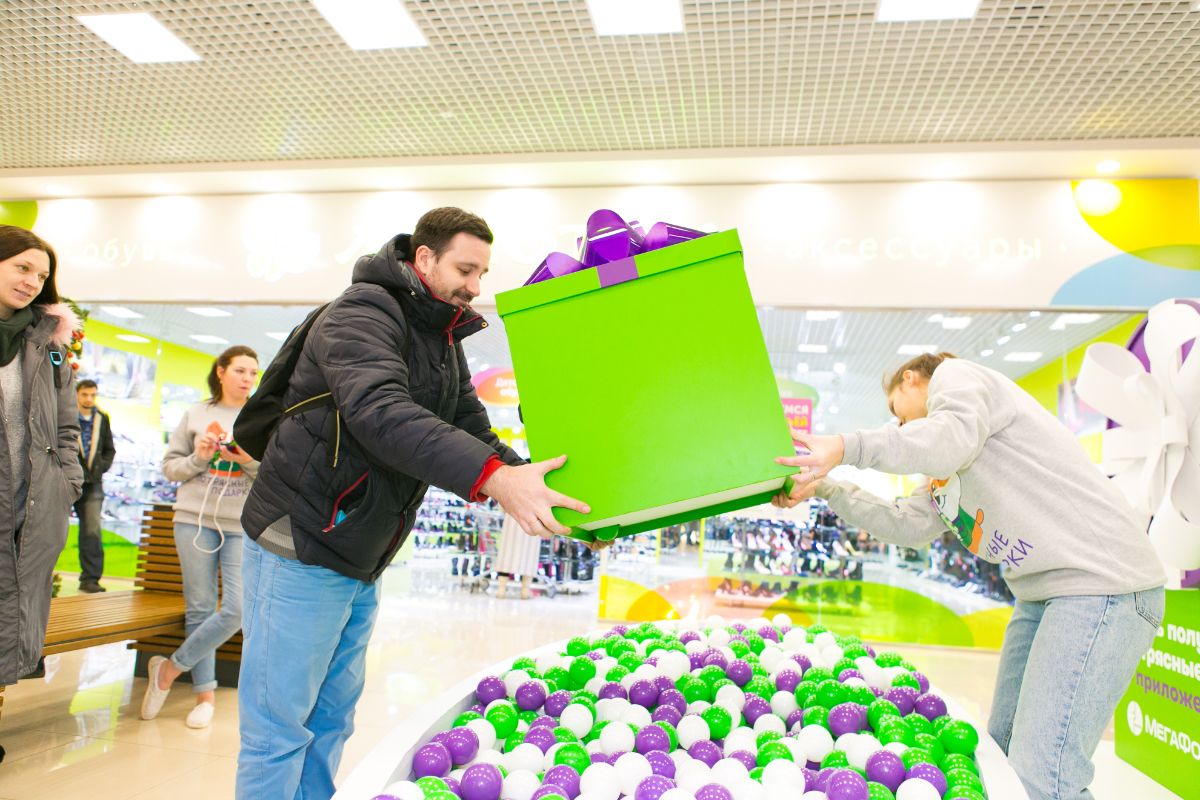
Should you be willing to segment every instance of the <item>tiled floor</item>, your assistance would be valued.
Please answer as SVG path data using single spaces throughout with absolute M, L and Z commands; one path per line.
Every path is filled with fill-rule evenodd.
M 144 723 L 137 716 L 145 681 L 132 678 L 133 654 L 118 644 L 48 658 L 46 678 L 26 681 L 6 689 L 0 737 L 8 755 L 0 768 L 0 800 L 42 800 L 49 798 L 207 800 L 232 796 L 237 746 L 237 700 L 235 691 L 220 688 L 213 727 L 202 731 L 189 730 L 182 721 L 192 703 L 188 684 L 177 685 L 158 719 Z M 392 568 L 384 579 L 384 600 L 369 652 L 367 686 L 357 711 L 356 730 L 347 745 L 340 775 L 346 775 L 388 731 L 419 705 L 478 670 L 542 645 L 586 631 L 595 625 L 595 595 L 501 600 L 451 587 L 439 572 L 420 566 Z M 997 662 L 996 654 L 915 647 L 897 649 L 923 668 L 932 681 L 980 719 L 985 719 Z M 1097 754 L 1096 800 L 1150 800 L 1174 797 L 1114 757 L 1110 735 Z

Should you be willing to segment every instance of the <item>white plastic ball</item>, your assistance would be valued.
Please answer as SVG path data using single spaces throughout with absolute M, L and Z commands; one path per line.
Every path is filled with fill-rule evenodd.
M 786 724 L 784 720 L 773 714 L 764 714 L 756 720 L 753 728 L 754 734 L 761 734 L 765 732 L 773 732 L 782 735 L 786 733 Z
M 879 742 L 868 736 L 859 736 L 846 751 L 848 760 L 851 766 L 856 768 L 865 770 L 867 761 L 873 754 L 881 749 Z
M 831 669 L 844 657 L 844 650 L 836 644 L 822 648 L 821 652 L 821 656 L 824 666 Z
M 720 648 L 727 646 L 731 638 L 729 633 L 723 629 L 714 629 L 710 634 L 708 638 L 709 645 L 713 647 Z
M 759 658 L 760 662 L 765 669 L 770 670 L 783 661 L 787 659 L 782 650 L 772 643 L 764 648 Z
M 475 764 L 480 763 L 490 764 L 498 766 L 502 765 L 503 761 L 503 754 L 494 749 L 481 750 L 475 760 L 471 763 Z
M 894 742 L 884 745 L 883 749 L 887 750 L 898 756 L 902 756 L 909 749 L 908 746 L 901 742 Z
M 834 741 L 831 733 L 824 727 L 817 725 L 803 727 L 796 738 L 803 746 L 807 761 L 821 762 L 833 749 Z
M 830 646 L 836 645 L 836 637 L 831 633 L 827 631 L 819 634 L 814 638 L 813 644 L 820 650 L 822 650 Z
M 735 752 L 746 751 L 757 756 L 757 738 L 752 730 L 745 727 L 739 727 L 732 730 L 724 741 L 723 755 L 728 756 Z
M 540 771 L 544 771 L 549 769 L 555 765 L 555 757 L 557 752 L 563 745 L 563 743 L 556 743 L 548 749 L 544 757 L 543 765 Z
M 749 777 L 749 773 L 744 764 L 740 760 L 729 758 L 723 758 L 713 765 L 711 772 L 713 781 L 728 787 L 736 785 L 740 781 Z
M 450 772 L 449 777 L 461 783 L 461 779 L 466 770 L 466 767 L 461 767 L 454 769 Z
M 766 800 L 767 795 L 763 786 L 758 782 L 748 777 L 745 781 L 740 781 L 731 788 L 731 793 L 733 796 L 734 800 Z
M 707 650 L 707 645 L 701 640 L 691 640 L 685 644 L 685 650 L 688 655 L 695 653 L 701 653 Z
M 516 732 L 520 734 L 524 734 L 528 732 L 529 728 L 529 724 L 523 720 L 517 722 Z
M 849 688 L 856 688 L 860 687 L 864 688 L 868 687 L 867 682 L 861 678 L 856 677 L 852 677 L 843 682 L 843 685 Z
M 705 763 L 692 758 L 688 763 L 677 765 L 675 780 L 678 787 L 693 793 L 703 786 L 711 782 L 711 770 Z
M 679 748 L 669 754 L 669 756 L 676 766 L 677 768 L 681 765 L 694 760 L 683 748 Z
M 602 676 L 597 675 L 586 683 L 584 689 L 594 696 L 598 696 L 599 692 L 607 682 Z
M 683 653 L 676 651 L 671 651 L 659 656 L 659 666 L 661 673 L 673 681 L 677 681 L 683 675 L 690 671 L 690 659 Z
M 653 681 L 657 676 L 657 670 L 654 665 L 646 664 L 641 664 L 632 674 L 639 680 L 648 680 Z
M 676 787 L 667 791 L 660 796 L 659 800 L 696 800 L 695 795 L 681 788 Z
M 794 652 L 803 645 L 807 643 L 807 639 L 806 632 L 800 628 L 794 628 L 784 634 L 782 643 L 784 651 L 790 653 Z
M 762 627 L 770 625 L 770 621 L 764 616 L 759 616 L 745 623 L 749 628 L 756 631 Z
M 617 771 L 622 793 L 630 796 L 634 794 L 639 783 L 645 778 L 652 774 L 653 770 L 649 761 L 645 756 L 635 752 L 628 752 L 618 758 L 614 765 Z
M 689 714 L 681 719 L 676 731 L 680 746 L 686 750 L 699 741 L 711 739 L 710 729 L 706 721 L 698 715 Z
M 393 796 L 399 800 L 424 800 L 424 791 L 412 781 L 400 781 L 389 785 L 383 793 Z
M 796 738 L 788 736 L 780 740 L 792 755 L 793 761 L 799 764 L 803 764 L 806 760 L 806 755 L 804 747 Z
M 586 768 L 580 778 L 581 797 L 587 795 L 598 800 L 618 800 L 620 793 L 620 781 L 616 768 L 610 764 L 601 762 L 590 765 Z
M 620 679 L 619 684 L 628 692 L 634 683 L 643 679 L 638 677 L 631 673 L 631 674 L 626 675 Z
M 579 704 L 571 704 L 564 709 L 560 717 L 560 725 L 566 727 L 579 738 L 584 738 L 592 729 L 595 723 L 590 709 L 586 706 Z
M 794 693 L 780 690 L 772 696 L 770 703 L 771 709 L 774 714 L 784 720 L 792 713 L 799 709 L 799 705 Z
M 706 701 L 698 700 L 687 705 L 686 713 L 689 715 L 699 715 L 709 708 L 712 704 Z
M 631 704 L 622 714 L 621 721 L 628 723 L 639 729 L 651 724 L 652 720 L 652 716 L 649 710 L 639 705 Z
M 513 699 L 517 688 L 530 680 L 530 674 L 524 670 L 517 669 L 509 672 L 504 676 L 503 681 L 505 685 L 508 697 Z
M 503 781 L 501 795 L 501 800 L 529 800 L 540 785 L 540 781 L 536 773 L 528 770 L 510 771 Z
M 823 792 L 815 790 L 808 791 L 803 794 L 801 800 L 827 800 L 827 795 Z M 580 798 L 576 799 L 580 800 Z
M 797 764 L 783 759 L 779 759 L 770 763 L 765 767 L 761 776 L 761 782 L 770 800 L 788 800 L 792 798 L 799 799 L 805 790 L 806 782 L 802 768 Z
M 735 685 L 730 684 L 726 684 L 717 691 L 715 698 L 717 704 L 738 709 L 739 715 L 745 704 L 745 694 L 743 690 Z
M 857 738 L 859 734 L 851 732 L 839 736 L 835 741 L 834 750 L 840 752 L 848 752 L 853 741 Z
M 896 800 L 940 800 L 940 795 L 935 787 L 927 781 L 917 778 L 910 778 L 901 783 L 895 795 Z
M 629 752 L 634 748 L 635 735 L 628 725 L 620 722 L 613 722 L 604 727 L 600 735 L 600 740 L 603 754 L 610 755 L 620 752 Z
M 475 733 L 479 740 L 480 751 L 492 750 L 496 744 L 497 738 L 494 726 L 488 721 L 484 719 L 473 719 L 466 724 L 466 727 Z
M 505 754 L 505 767 L 510 773 L 524 770 L 535 773 L 541 771 L 546 756 L 538 746 L 530 743 L 524 743 L 519 745 L 510 752 Z

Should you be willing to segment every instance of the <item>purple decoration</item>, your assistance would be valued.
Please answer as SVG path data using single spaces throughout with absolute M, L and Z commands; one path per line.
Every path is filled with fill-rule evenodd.
M 907 778 L 924 780 L 931 784 L 937 791 L 940 796 L 946 794 L 948 787 L 948 782 L 942 770 L 932 764 L 926 763 L 916 763 L 907 773 Z
M 499 677 L 493 676 L 489 676 L 482 679 L 477 686 L 476 692 L 476 696 L 480 703 L 485 706 L 490 703 L 507 697 L 507 691 L 504 683 Z
M 728 666 L 728 661 L 725 655 L 721 651 L 714 648 L 711 648 L 704 652 L 703 666 L 717 665 L 724 671 Z
M 687 701 L 683 694 L 676 689 L 672 688 L 661 692 L 658 700 L 660 707 L 665 706 L 669 706 L 674 708 L 679 712 L 681 716 L 687 713 Z
M 694 631 L 687 631 L 681 635 L 679 641 L 685 645 L 693 641 L 700 641 L 700 635 Z
M 601 209 L 592 213 L 587 222 L 586 235 L 582 243 L 582 252 L 581 259 L 586 266 L 595 267 L 601 264 L 640 253 L 644 236 L 615 212 L 607 209 Z
M 743 714 L 748 725 L 752 727 L 759 718 L 771 712 L 770 704 L 760 696 L 751 694 L 746 697 L 745 704 L 743 708 Z
M 628 697 L 631 703 L 650 709 L 656 705 L 659 695 L 659 689 L 655 684 L 647 680 L 637 680 L 630 687 Z
M 745 661 L 740 659 L 736 659 L 730 662 L 726 670 L 727 677 L 740 687 L 749 682 L 753 676 L 753 671 L 749 664 Z
M 721 759 L 722 755 L 720 747 L 713 742 L 708 740 L 702 740 L 694 743 L 687 753 L 692 757 L 703 762 L 710 767 L 714 765 Z
M 570 704 L 572 697 L 570 693 L 564 690 L 553 692 L 546 700 L 543 707 L 543 711 L 551 717 L 556 718 L 560 717 L 566 706 Z
M 883 690 L 877 687 L 870 687 L 872 692 L 877 698 L 885 696 Z
M 811 661 L 806 655 L 798 653 L 791 655 L 792 660 L 796 662 L 800 668 L 801 674 L 805 673 L 812 666 Z
M 827 721 L 828 727 L 835 739 L 847 733 L 856 733 L 864 729 L 867 723 L 867 715 L 865 707 L 855 703 L 841 703 L 829 711 Z
M 643 241 L 643 248 L 646 252 L 704 236 L 704 233 L 665 222 L 659 222 L 654 224 L 646 234 Z
M 689 654 L 689 662 L 691 670 L 698 670 L 702 668 L 705 653 L 701 652 L 696 652 Z
M 655 774 L 651 774 L 638 783 L 634 795 L 634 800 L 658 800 L 665 793 L 675 787 L 675 782 L 669 778 Z
M 459 766 L 469 763 L 474 760 L 479 751 L 480 743 L 478 736 L 474 731 L 466 727 L 459 727 L 448 732 L 444 745 L 450 753 L 454 765 Z
M 746 768 L 748 772 L 756 768 L 757 765 L 755 756 L 748 751 L 740 750 L 729 754 L 727 757 L 741 762 Z
M 838 677 L 839 682 L 843 683 L 852 678 L 856 678 L 863 679 L 864 677 L 860 671 L 856 669 L 848 668 L 842 671 Z
M 651 722 L 666 722 L 670 724 L 674 727 L 677 727 L 683 716 L 673 705 L 660 705 L 651 715 Z
M 711 783 L 700 787 L 695 793 L 696 800 L 732 800 L 732 795 L 727 789 L 719 784 Z
M 777 629 L 772 626 L 763 626 L 758 630 L 758 634 L 765 640 L 769 640 L 778 643 L 780 640 L 780 635 Z
M 628 699 L 628 694 L 623 686 L 619 683 L 614 681 L 605 684 L 600 690 L 598 698 L 602 700 L 607 699 Z
M 538 682 L 531 680 L 520 685 L 514 694 L 514 698 L 519 709 L 523 711 L 531 711 L 540 709 L 544 704 L 547 698 L 547 694 L 544 686 Z
M 608 756 L 608 763 L 615 765 L 622 755 L 626 755 L 626 751 L 618 751 Z
M 596 268 L 601 288 L 605 288 L 637 279 L 639 275 L 633 258 L 629 257 L 597 265 Z
M 927 677 L 922 672 L 915 671 L 910 674 L 918 681 L 920 694 L 925 694 L 929 692 L 930 688 L 930 683 Z
M 670 678 L 664 675 L 657 676 L 653 681 L 660 693 L 660 698 L 659 702 L 661 703 L 661 693 L 670 690 L 675 690 L 675 684 Z
M 559 252 L 551 252 L 523 285 L 527 285 L 570 274 L 585 269 L 584 265 L 576 259 L 566 254 Z
M 452 768 L 452 759 L 449 750 L 443 745 L 439 743 L 430 743 L 418 749 L 413 758 L 413 773 L 417 779 L 428 776 L 441 777 L 448 775 Z
M 533 793 L 530 800 L 541 800 L 546 797 L 553 795 L 566 797 L 566 791 L 562 787 L 546 782 Z
M 635 738 L 635 750 L 642 755 L 657 751 L 665 752 L 669 751 L 671 742 L 669 735 L 663 728 L 657 725 L 652 724 L 645 726 L 638 731 Z
M 660 751 L 653 751 L 646 754 L 647 760 L 650 764 L 654 774 L 674 779 L 676 772 L 676 765 L 674 761 L 666 752 Z
M 866 764 L 867 779 L 882 784 L 894 793 L 906 777 L 906 769 L 901 758 L 893 752 L 886 750 L 879 750 L 868 757 Z
M 786 721 L 786 727 L 788 731 L 792 731 L 794 726 L 798 723 L 802 723 L 804 711 L 804 709 L 798 709 L 790 713 Z
M 461 778 L 460 795 L 464 800 L 499 800 L 502 789 L 503 777 L 499 769 L 493 764 L 479 763 L 467 768 Z
M 828 800 L 869 800 L 869 792 L 866 780 L 860 774 L 848 769 L 839 769 L 829 776 L 825 789 Z
M 914 708 L 915 712 L 920 714 L 931 721 L 947 714 L 947 706 L 943 699 L 938 695 L 931 693 L 926 693 L 917 698 Z
M 567 765 L 558 765 L 545 772 L 544 784 L 550 784 L 561 787 L 568 800 L 573 800 L 580 792 L 580 775 L 575 769 Z
M 776 690 L 781 691 L 794 692 L 801 681 L 801 674 L 795 670 L 785 669 L 777 674 L 775 681 Z
M 545 754 L 558 741 L 552 731 L 544 726 L 540 726 L 535 728 L 531 728 L 524 736 L 523 742 L 535 745 Z
M 887 691 L 885 697 L 896 705 L 900 712 L 901 716 L 905 716 L 914 710 L 917 694 L 916 690 L 910 687 L 895 687 Z

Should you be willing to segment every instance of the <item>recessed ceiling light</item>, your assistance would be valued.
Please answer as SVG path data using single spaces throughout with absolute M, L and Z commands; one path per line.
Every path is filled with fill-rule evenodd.
M 214 335 L 204 334 L 193 334 L 189 337 L 195 341 L 208 344 L 229 344 L 228 340 Z
M 280 341 L 285 341 L 288 336 L 288 332 L 266 332 L 266 336 L 272 339 Z
M 232 313 L 219 308 L 209 307 L 188 307 L 187 311 L 199 316 L 212 318 L 223 317 L 231 317 Z
M 898 348 L 897 353 L 901 355 L 919 355 L 938 352 L 939 348 L 937 345 L 909 344 L 905 344 Z
M 835 405 L 831 405 L 828 409 L 828 414 L 835 415 L 839 413 L 839 408 Z
M 1005 355 L 1003 360 L 1011 362 L 1033 362 L 1039 360 L 1044 355 L 1040 352 L 1013 352 Z
M 353 50 L 386 49 L 427 46 L 427 41 L 400 0 L 312 0 L 314 6 Z
M 975 16 L 981 0 L 880 0 L 876 20 L 882 22 L 893 22 L 962 19 L 969 19 Z
M 994 354 L 994 350 L 990 349 L 985 349 L 981 351 L 980 355 L 983 357 L 988 357 Z
M 965 329 L 971 324 L 972 318 L 968 316 L 956 316 L 952 317 L 944 317 L 941 321 L 942 327 L 946 330 L 961 330 Z
M 816 322 L 821 321 L 829 321 L 840 317 L 840 311 L 820 310 L 808 310 L 805 315 L 807 320 Z
M 833 371 L 838 374 L 842 374 L 846 372 L 846 366 L 843 362 L 838 362 L 833 365 Z
M 826 429 L 826 425 L 822 422 L 816 424 L 815 429 L 818 432 L 824 432 Z
M 1041 316 L 1041 312 L 1036 310 L 1034 311 L 1030 311 L 1029 313 L 1029 317 L 1032 318 L 1036 318 Z
M 151 340 L 145 337 L 133 334 L 117 334 L 116 338 L 120 340 L 132 343 L 149 343 Z
M 1026 323 L 1016 323 L 1011 327 L 1011 331 L 1015 333 L 1020 332 L 1026 329 L 1027 325 Z
M 798 347 L 798 352 L 813 354 L 824 354 L 828 352 L 828 346 L 821 344 L 800 344 Z
M 135 63 L 152 63 L 198 61 L 200 57 L 149 13 L 131 13 L 96 15 L 77 15 L 76 19 Z
M 1089 324 L 1098 320 L 1101 316 L 1097 313 L 1067 313 L 1060 315 L 1050 327 L 1050 329 L 1058 331 L 1065 330 L 1067 325 L 1078 324 Z
M 123 319 L 135 319 L 144 318 L 143 314 L 137 312 L 127 308 L 118 306 L 101 306 L 100 311 L 110 316 Z
M 944 318 L 944 314 L 936 313 L 928 317 L 927 321 L 931 323 L 941 323 L 945 317 Z
M 1008 343 L 1011 339 L 1011 335 L 1004 335 L 997 339 L 997 345 L 1002 346 Z
M 1117 160 L 1107 159 L 1100 162 L 1096 165 L 1097 172 L 1103 174 L 1111 174 L 1117 172 L 1120 168 L 1120 164 Z
M 597 34 L 601 36 L 666 34 L 682 32 L 684 28 L 680 0 L 587 0 L 588 9 Z

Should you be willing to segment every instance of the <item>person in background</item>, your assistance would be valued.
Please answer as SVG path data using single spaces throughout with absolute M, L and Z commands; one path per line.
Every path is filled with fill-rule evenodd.
M 802 468 L 792 492 L 775 497 L 774 504 L 789 507 L 817 494 L 845 521 L 869 530 L 879 540 L 908 547 L 925 547 L 948 531 L 983 560 L 1005 566 L 1004 577 L 1017 600 L 1005 634 L 988 731 L 1008 757 L 1032 800 L 1088 800 L 1094 769 L 1091 758 L 1141 658 L 1151 644 L 1164 615 L 1166 574 L 1141 524 L 1116 485 L 1093 464 L 1074 435 L 1012 380 L 989 368 L 943 353 L 923 355 L 906 363 L 884 384 L 890 410 L 900 424 L 835 436 L 807 436 L 800 439 L 810 453 L 778 459 L 779 463 Z M 922 473 L 932 479 L 911 496 L 890 502 L 845 482 L 823 478 L 834 467 L 841 463 L 898 474 Z
M 0 686 L 10 685 L 36 670 L 41 655 L 49 613 L 54 565 L 66 542 L 71 505 L 80 497 L 84 474 L 75 455 L 79 433 L 73 374 L 65 350 L 80 322 L 67 305 L 60 303 L 56 285 L 57 259 L 53 248 L 30 230 L 0 224 L 0 522 L 0 633 Z
M 179 482 L 174 519 L 175 542 L 182 570 L 187 638 L 169 658 L 153 656 L 148 663 L 148 682 L 141 708 L 142 720 L 156 718 L 174 681 L 184 672 L 191 671 L 195 705 L 186 718 L 188 728 L 206 728 L 215 712 L 216 650 L 241 628 L 243 532 L 240 515 L 260 464 L 239 449 L 231 437 L 235 419 L 256 385 L 259 358 L 250 347 L 232 346 L 215 360 L 207 380 L 212 397 L 189 408 L 170 438 L 162 469 L 168 479 Z M 221 589 L 218 611 L 218 573 Z
M 96 381 L 84 380 L 75 385 L 80 429 L 78 456 L 84 475 L 83 493 L 74 506 L 78 521 L 78 550 L 81 569 L 79 591 L 86 593 L 105 592 L 99 582 L 103 573 L 104 557 L 101 535 L 101 516 L 104 497 L 102 477 L 111 467 L 116 454 L 108 415 L 96 407 L 97 387 Z

